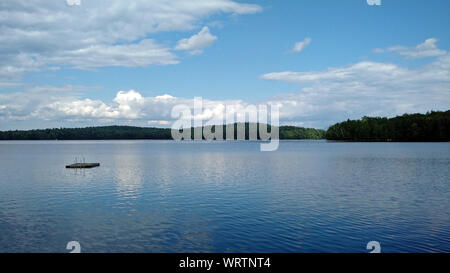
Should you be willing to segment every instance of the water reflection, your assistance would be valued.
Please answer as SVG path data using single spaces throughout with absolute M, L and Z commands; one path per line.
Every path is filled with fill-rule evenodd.
M 112 166 L 112 170 L 116 184 L 116 189 L 119 196 L 125 199 L 136 199 L 140 196 L 143 185 L 144 180 L 141 166 L 142 162 L 142 158 L 140 158 L 139 153 L 135 150 L 137 149 L 136 145 L 115 145 L 115 151 L 113 154 Z
M 258 143 L 246 142 L 198 143 L 191 142 L 179 143 L 158 141 L 88 142 L 67 143 L 61 142 L 23 145 L 19 143 L 0 144 L 0 252 L 66 252 L 67 241 L 79 240 L 84 250 L 91 252 L 213 252 L 236 251 L 267 252 L 365 252 L 366 243 L 373 240 L 381 241 L 383 252 L 407 252 L 450 251 L 450 181 L 450 143 L 378 143 L 281 142 L 279 151 L 272 153 L 260 153 Z M 65 163 L 70 163 L 74 154 L 81 154 L 94 161 L 101 162 L 101 167 L 77 172 L 64 169 Z

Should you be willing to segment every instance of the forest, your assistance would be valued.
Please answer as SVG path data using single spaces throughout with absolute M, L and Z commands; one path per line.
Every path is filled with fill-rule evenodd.
M 378 117 L 364 117 L 359 120 L 348 120 L 334 125 L 328 128 L 325 138 L 329 140 L 352 141 L 378 141 L 382 142 L 386 141 L 407 142 L 427 142 L 450 141 L 450 110 L 445 112 L 429 112 L 425 114 L 406 114 L 392 118 Z
M 406 114 L 392 118 L 380 117 L 364 117 L 359 120 L 349 120 L 332 125 L 326 130 L 288 126 L 279 126 L 279 136 L 281 140 L 296 139 L 324 139 L 338 141 L 366 141 L 385 142 L 389 141 L 404 142 L 411 142 L 415 141 L 426 142 L 450 141 L 450 110 L 445 112 L 432 111 L 425 114 Z M 130 126 L 104 126 L 102 127 L 70 128 L 61 128 L 29 130 L 0 131 L 0 140 L 103 140 L 134 139 L 152 139 L 167 140 L 172 139 L 171 128 L 136 127 Z M 245 139 L 249 139 L 249 126 L 255 126 L 259 129 L 260 124 L 254 124 L 248 123 L 242 124 L 234 123 L 234 139 L 237 139 L 237 126 L 245 126 Z M 223 125 L 223 139 L 226 139 L 226 125 Z M 191 136 L 194 137 L 194 128 L 191 128 Z M 212 125 L 211 132 L 215 132 L 216 127 Z M 272 131 L 271 126 L 267 125 L 267 131 Z M 259 132 L 256 138 L 260 139 Z
M 27 130 L 0 131 L 0 140 L 107 140 L 130 139 L 154 139 L 165 140 L 172 139 L 171 128 L 165 128 L 135 127 L 131 126 L 105 126 L 101 127 L 71 128 L 57 128 L 49 129 Z M 325 136 L 325 130 L 298 127 L 288 126 L 281 126 L 279 131 L 280 135 L 280 139 L 323 139 Z M 245 123 L 245 139 L 249 139 L 249 123 Z M 234 124 L 234 138 L 237 139 L 237 132 L 238 124 Z M 223 138 L 226 139 L 226 126 L 223 126 Z M 194 136 L 194 128 L 191 128 L 192 139 Z M 271 126 L 268 124 L 268 131 L 271 132 Z M 212 132 L 215 132 L 215 126 L 212 126 Z M 259 128 L 259 123 L 256 128 Z

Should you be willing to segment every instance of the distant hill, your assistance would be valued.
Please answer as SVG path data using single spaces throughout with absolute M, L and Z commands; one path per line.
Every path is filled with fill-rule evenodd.
M 430 112 L 426 114 L 406 114 L 392 118 L 370 117 L 364 117 L 360 120 L 348 120 L 334 125 L 329 128 L 326 133 L 326 139 L 330 140 L 353 141 L 377 141 L 422 142 L 445 141 L 450 141 L 450 110 L 445 112 Z
M 172 139 L 170 128 L 154 128 L 144 127 L 122 126 L 105 126 L 101 127 L 71 128 L 56 128 L 50 129 L 28 130 L 0 131 L 0 140 L 108 140 L 131 139 L 157 139 L 161 140 Z M 325 130 L 288 126 L 280 126 L 280 139 L 323 139 L 325 136 Z M 246 139 L 248 139 L 249 123 L 246 123 Z M 237 124 L 234 124 L 235 130 L 235 137 L 236 139 Z M 225 139 L 226 133 L 226 125 L 223 129 Z M 269 132 L 271 127 L 268 124 Z

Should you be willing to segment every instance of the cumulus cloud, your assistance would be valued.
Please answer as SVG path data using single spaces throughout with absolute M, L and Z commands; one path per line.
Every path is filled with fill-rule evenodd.
M 365 61 L 345 66 L 333 67 L 320 71 L 295 72 L 291 71 L 277 72 L 261 75 L 262 79 L 298 84 L 300 91 L 293 93 L 283 93 L 257 102 L 257 104 L 279 105 L 281 124 L 295 124 L 309 127 L 324 128 L 336 122 L 352 118 L 359 118 L 364 115 L 379 116 L 392 116 L 406 113 L 425 112 L 431 110 L 449 110 L 450 103 L 450 54 L 446 53 L 421 66 L 410 68 L 391 63 Z M 0 94 L 0 129 L 16 129 L 19 121 L 32 121 L 32 128 L 37 124 L 53 124 L 73 126 L 73 121 L 91 122 L 92 126 L 105 122 L 120 124 L 125 121 L 130 124 L 145 126 L 151 125 L 164 126 L 171 124 L 174 120 L 171 115 L 172 107 L 182 104 L 193 110 L 194 104 L 193 98 L 176 97 L 169 94 L 162 94 L 147 97 L 135 90 L 118 91 L 113 100 L 109 101 L 88 98 L 87 93 L 79 91 L 87 87 L 67 86 L 58 87 L 48 86 L 29 88 L 22 92 Z M 245 109 L 252 103 L 241 100 L 221 100 L 203 99 L 204 111 L 196 114 L 192 111 L 195 118 L 203 120 L 217 119 L 227 106 L 237 113 Z
M 65 86 L 40 86 L 29 88 L 22 92 L 17 92 L 2 94 L 0 94 L 0 120 L 4 123 L 11 121 L 36 119 L 39 120 L 46 120 L 53 119 L 55 115 L 50 106 L 55 103 L 65 103 L 76 100 L 78 96 L 88 90 L 95 89 L 91 87 L 64 85 Z
M 263 79 L 289 82 L 304 85 L 298 93 L 284 93 L 260 101 L 256 104 L 278 105 L 281 124 L 290 124 L 321 128 L 325 128 L 331 124 L 350 118 L 359 118 L 364 115 L 379 116 L 392 116 L 406 113 L 425 112 L 431 110 L 448 110 L 450 102 L 450 55 L 445 55 L 430 63 L 414 69 L 410 69 L 392 64 L 369 62 L 363 62 L 343 67 L 330 68 L 324 71 L 310 72 L 290 72 L 270 73 L 262 76 Z M 171 115 L 171 111 L 175 105 L 187 105 L 191 110 L 193 116 L 185 117 L 204 121 L 211 120 L 217 121 L 227 107 L 235 113 L 243 112 L 252 103 L 241 100 L 219 100 L 203 99 L 203 112 L 195 114 L 193 98 L 176 97 L 168 94 L 146 97 L 136 90 L 119 91 L 111 102 L 84 98 L 68 90 L 74 87 L 68 87 L 44 87 L 34 88 L 21 93 L 0 94 L 0 123 L 3 128 L 13 128 L 14 121 L 25 120 L 46 121 L 66 121 L 81 120 L 95 124 L 107 121 L 117 125 L 125 120 L 134 125 L 142 125 L 169 126 L 174 120 Z
M 57 1 L 39 0 L 29 1 L 1 0 L 0 5 L 0 64 L 0 86 L 10 86 L 19 82 L 24 73 L 65 66 L 83 69 L 89 69 L 105 66 L 130 66 L 165 65 L 177 63 L 176 56 L 170 52 L 173 46 L 163 45 L 149 37 L 154 33 L 166 31 L 182 31 L 194 29 L 204 19 L 214 14 L 247 14 L 261 12 L 261 7 L 257 5 L 240 3 L 230 0 L 199 0 L 195 1 L 175 0 L 130 1 L 114 0 L 82 1 L 78 0 Z
M 285 71 L 264 74 L 260 78 L 268 80 L 287 82 L 302 85 L 301 91 L 297 93 L 279 95 L 271 99 L 281 104 L 281 116 L 288 120 L 302 119 L 314 124 L 319 124 L 324 127 L 335 122 L 349 118 L 358 118 L 365 115 L 391 116 L 405 113 L 424 112 L 431 110 L 448 110 L 450 105 L 450 55 L 446 51 L 435 48 L 437 58 L 427 64 L 413 69 L 390 63 L 372 62 L 366 61 L 342 67 L 332 67 L 322 71 L 302 72 Z M 419 53 L 416 49 L 414 56 L 431 56 L 431 53 Z M 420 44 L 417 48 L 424 49 Z
M 95 100 L 87 98 L 82 98 L 75 91 L 78 87 L 68 86 L 60 87 L 44 86 L 28 89 L 23 92 L 4 94 L 0 94 L 0 119 L 2 127 L 9 128 L 7 122 L 22 121 L 27 120 L 40 121 L 65 120 L 65 121 L 76 120 L 93 121 L 101 123 L 105 121 L 110 122 L 119 122 L 122 120 L 130 120 L 147 125 L 169 125 L 173 120 L 171 114 L 173 106 L 180 105 L 185 105 L 193 109 L 194 107 L 194 99 L 176 97 L 166 94 L 150 97 L 144 97 L 136 90 L 119 91 L 111 102 L 105 102 L 101 100 Z M 208 119 L 217 118 L 226 105 L 230 105 L 234 107 L 235 111 L 245 108 L 247 104 L 239 100 L 233 101 L 206 100 L 206 99 L 202 101 L 206 110 L 199 115 L 195 116 L 194 110 L 192 118 L 204 120 Z
M 430 38 L 430 39 L 425 40 L 425 42 L 420 44 L 415 47 L 395 46 L 388 48 L 388 51 L 395 52 L 399 54 L 408 57 L 406 58 L 418 59 L 430 57 L 442 56 L 446 54 L 446 51 L 442 50 L 439 49 L 436 44 L 438 40 L 434 38 Z
M 197 55 L 202 53 L 204 48 L 211 46 L 214 41 L 217 40 L 217 37 L 211 34 L 208 27 L 204 26 L 200 32 L 190 37 L 191 38 L 186 38 L 179 41 L 175 47 L 175 50 L 183 50 L 187 51 L 192 55 Z
M 294 45 L 293 52 L 297 52 L 296 53 L 300 52 L 311 43 L 312 39 L 309 37 L 306 38 L 302 41 L 298 42 Z

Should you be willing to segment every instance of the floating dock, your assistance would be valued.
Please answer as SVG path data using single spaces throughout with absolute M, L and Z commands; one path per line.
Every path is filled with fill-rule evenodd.
M 66 164 L 66 168 L 77 169 L 86 168 L 90 168 L 99 167 L 100 165 L 100 163 L 73 163 L 75 164 L 67 165 Z

